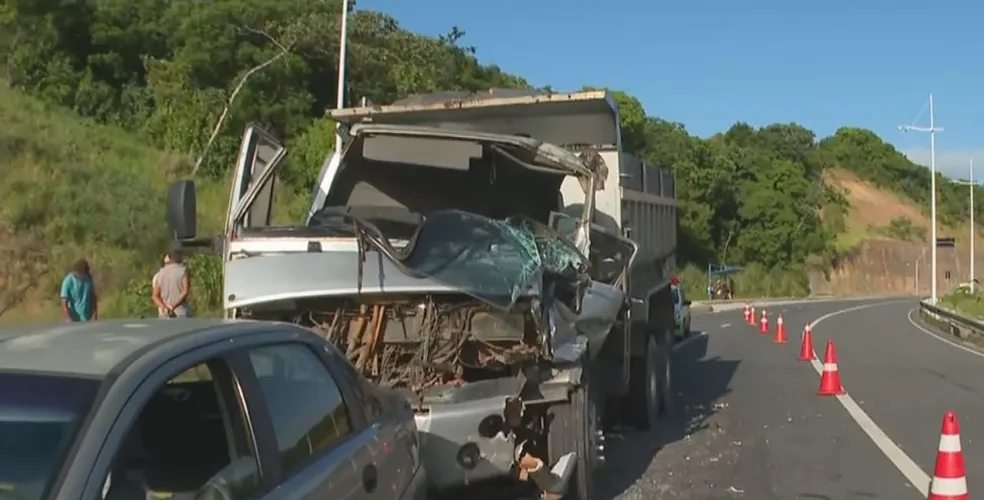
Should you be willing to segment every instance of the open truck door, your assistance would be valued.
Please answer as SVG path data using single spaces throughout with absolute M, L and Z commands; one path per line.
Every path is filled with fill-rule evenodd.
M 271 135 L 258 126 L 250 123 L 246 128 L 243 135 L 237 159 L 225 222 L 225 234 L 227 239 L 231 239 L 242 229 L 254 227 L 268 227 L 271 223 L 273 194 L 275 183 L 275 174 L 286 153 L 286 149 Z
M 234 180 L 227 209 L 223 234 L 199 236 L 197 232 L 197 216 L 196 189 L 194 181 L 189 179 L 175 181 L 169 185 L 167 195 L 166 215 L 171 234 L 175 242 L 183 247 L 209 247 L 223 254 L 223 260 L 228 260 L 228 241 L 244 228 L 270 226 L 271 219 L 275 174 L 286 152 L 285 148 L 271 135 L 255 125 L 251 124 L 244 131 L 234 173 Z

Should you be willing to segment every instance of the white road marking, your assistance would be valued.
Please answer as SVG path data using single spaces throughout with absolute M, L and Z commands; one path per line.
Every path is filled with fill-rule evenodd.
M 719 326 L 722 328 L 726 328 L 731 326 L 731 323 L 725 323 Z
M 707 331 L 703 331 L 693 335 L 693 336 L 675 344 L 673 347 L 673 351 L 676 351 L 680 349 L 691 342 L 699 338 L 707 336 Z
M 912 319 L 912 313 L 917 311 L 917 309 L 912 309 L 907 313 L 907 318 L 910 324 L 922 332 L 937 340 L 945 343 L 951 346 L 979 357 L 984 358 L 984 353 L 945 338 L 928 330 L 920 325 Z
M 849 394 L 835 396 L 851 417 L 902 474 L 920 493 L 924 498 L 928 495 L 931 478 L 895 443 L 885 433 L 864 411 Z M 810 324 L 812 331 L 816 333 L 816 326 L 827 319 L 847 313 L 864 309 L 896 303 L 897 301 L 868 304 L 837 310 L 819 317 Z M 812 359 L 811 364 L 818 374 L 822 374 L 823 364 L 819 359 Z

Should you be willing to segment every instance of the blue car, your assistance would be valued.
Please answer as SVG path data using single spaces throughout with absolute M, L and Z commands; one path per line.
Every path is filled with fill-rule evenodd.
M 675 333 L 677 338 L 681 339 L 690 335 L 691 331 L 691 313 L 690 308 L 692 301 L 686 298 L 683 289 L 680 285 L 679 279 L 674 277 L 671 281 L 671 290 L 674 306 L 674 315 L 676 327 Z

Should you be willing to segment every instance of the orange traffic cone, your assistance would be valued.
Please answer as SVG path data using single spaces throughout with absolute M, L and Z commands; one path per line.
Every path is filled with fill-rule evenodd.
M 823 366 L 821 374 L 820 385 L 817 394 L 822 396 L 837 395 L 846 393 L 841 383 L 836 362 L 836 356 L 834 344 L 832 340 L 827 340 Z
M 746 303 L 744 305 L 743 314 L 743 318 L 746 324 L 750 322 L 750 316 L 751 312 L 750 308 L 750 304 Z
M 815 354 L 812 345 L 812 338 L 811 325 L 808 323 L 805 327 L 801 339 L 801 346 L 798 361 L 809 361 L 815 359 Z
M 933 477 L 930 484 L 930 489 L 927 500 L 965 500 L 969 499 L 965 474 L 965 470 L 956 415 L 953 411 L 946 411 L 943 416 L 941 433 L 935 465 Z
M 755 325 L 755 321 L 756 313 L 754 305 L 750 306 L 750 313 L 748 319 L 748 323 L 749 325 L 754 327 Z
M 783 319 L 781 313 L 779 313 L 776 322 L 776 328 L 773 340 L 773 344 L 783 344 L 787 343 L 787 339 Z
M 761 314 L 761 319 L 759 325 L 759 332 L 763 334 L 767 334 L 769 330 L 767 313 L 764 309 Z

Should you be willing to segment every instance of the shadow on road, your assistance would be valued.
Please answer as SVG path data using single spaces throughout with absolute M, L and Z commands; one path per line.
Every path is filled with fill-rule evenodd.
M 716 401 L 730 392 L 729 385 L 740 361 L 706 357 L 710 338 L 706 335 L 702 335 L 683 346 L 674 354 L 672 374 L 675 394 L 673 410 L 663 418 L 658 429 L 648 432 L 633 432 L 608 436 L 607 462 L 601 474 L 600 500 L 612 500 L 625 491 L 644 476 L 654 458 L 663 447 L 703 431 L 708 427 L 708 419 L 717 412 L 714 406 Z M 660 474 L 667 472 L 657 470 L 653 476 L 642 480 L 658 484 L 661 480 Z

